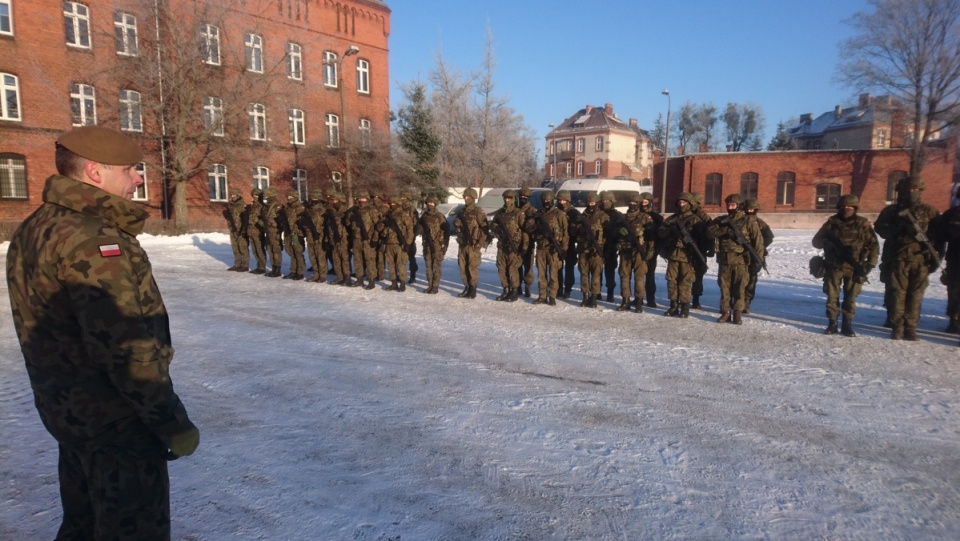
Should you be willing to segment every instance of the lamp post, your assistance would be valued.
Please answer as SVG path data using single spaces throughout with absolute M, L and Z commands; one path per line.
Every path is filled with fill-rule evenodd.
M 668 100 L 668 107 L 666 125 L 664 137 L 663 162 L 663 173 L 661 197 L 661 214 L 665 214 L 666 212 L 667 169 L 667 160 L 669 148 L 670 113 L 671 109 L 671 99 L 669 89 L 663 89 L 661 93 L 667 96 Z
M 339 89 L 341 110 L 341 120 L 342 124 L 340 138 L 344 146 L 345 170 L 345 176 L 347 203 L 348 207 L 353 204 L 352 191 L 351 156 L 350 146 L 345 137 L 347 127 L 345 101 L 345 93 L 344 89 L 342 64 L 344 59 L 349 56 L 356 55 L 360 49 L 356 45 L 350 45 L 337 62 L 338 88 Z
M 554 146 L 553 151 L 553 162 L 554 168 L 552 172 L 553 174 L 553 184 L 558 185 L 557 155 L 556 138 L 554 134 L 553 141 Z M 548 124 L 548 128 L 550 128 L 552 132 L 556 125 L 552 124 Z

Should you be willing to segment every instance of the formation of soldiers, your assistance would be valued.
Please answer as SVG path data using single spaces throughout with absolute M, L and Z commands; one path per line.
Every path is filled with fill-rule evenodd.
M 457 257 L 463 289 L 457 297 L 476 298 L 482 251 L 497 241 L 496 263 L 502 290 L 495 301 L 512 302 L 532 296 L 534 277 L 539 281 L 533 304 L 555 306 L 557 298 L 572 298 L 576 270 L 580 277 L 581 307 L 592 308 L 603 302 L 616 304 L 616 281 L 619 276 L 619 311 L 643 312 L 643 306 L 657 308 L 655 273 L 659 258 L 666 261 L 665 273 L 669 303 L 663 315 L 682 319 L 699 306 L 710 258 L 716 258 L 720 301 L 718 323 L 743 324 L 743 314 L 749 314 L 760 271 L 766 269 L 767 250 L 775 238 L 769 226 L 758 216 L 759 202 L 733 194 L 725 198 L 726 214 L 713 218 L 703 211 L 699 195 L 684 191 L 675 201 L 676 212 L 665 218 L 654 210 L 652 193 L 632 194 L 625 214 L 617 210 L 613 193 L 589 194 L 583 213 L 572 206 L 567 190 L 540 192 L 541 209 L 532 206 L 528 187 L 503 192 L 504 205 L 489 218 L 477 204 L 476 190 L 464 190 L 464 205 L 451 226 L 437 209 L 438 199 L 429 196 L 421 215 L 407 194 L 386 198 L 360 191 L 349 209 L 338 192 L 311 191 L 305 206 L 294 189 L 281 204 L 274 189 L 252 190 L 253 202 L 245 205 L 240 191 L 232 188 L 225 212 L 236 264 L 228 269 L 279 278 L 284 248 L 291 263 L 284 279 L 303 280 L 310 266 L 309 281 L 322 282 L 332 273 L 331 284 L 371 289 L 388 280 L 385 290 L 403 291 L 417 280 L 416 238 L 420 236 L 426 283 L 423 293 L 437 294 L 442 274 L 442 262 L 453 234 L 458 245 Z M 910 177 L 897 184 L 898 200 L 879 215 L 875 229 L 868 219 L 857 215 L 859 200 L 853 194 L 840 197 L 837 215 L 831 216 L 813 238 L 813 246 L 824 251 L 810 271 L 823 280 L 828 324 L 825 333 L 853 337 L 857 295 L 879 260 L 892 339 L 917 340 L 917 324 L 928 275 L 938 269 L 945 255 L 948 263 L 940 278 L 948 288 L 948 332 L 960 334 L 960 210 L 952 209 L 943 215 L 921 201 L 923 181 Z M 885 239 L 882 255 L 876 235 Z M 251 271 L 249 252 L 253 251 L 255 266 Z

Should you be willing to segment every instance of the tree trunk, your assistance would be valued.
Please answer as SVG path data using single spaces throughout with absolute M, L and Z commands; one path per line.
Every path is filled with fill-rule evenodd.
M 175 234 L 183 234 L 187 232 L 188 228 L 187 190 L 189 184 L 184 180 L 178 180 L 175 182 L 174 203 L 174 222 Z

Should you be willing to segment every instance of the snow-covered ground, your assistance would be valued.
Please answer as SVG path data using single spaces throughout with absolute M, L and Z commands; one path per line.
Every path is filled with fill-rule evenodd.
M 171 463 L 173 538 L 194 540 L 739 539 L 960 539 L 960 362 L 957 336 L 944 334 L 945 289 L 934 276 L 924 303 L 919 342 L 894 342 L 883 327 L 882 288 L 875 272 L 860 299 L 856 338 L 826 336 L 822 288 L 807 272 L 812 231 L 776 231 L 777 235 L 752 311 L 742 326 L 715 323 L 718 294 L 713 265 L 706 279 L 705 309 L 684 320 L 662 317 L 663 308 L 638 314 L 615 312 L 613 304 L 590 310 L 562 300 L 554 307 L 492 301 L 500 291 L 492 248 L 485 252 L 479 298 L 463 301 L 453 245 L 444 264 L 444 283 L 439 295 L 421 295 L 422 282 L 402 293 L 298 282 L 223 271 L 232 263 L 227 236 L 143 237 L 170 313 L 176 352 L 172 373 L 177 390 L 203 435 L 197 454 Z M 60 520 L 55 445 L 36 414 L 8 308 L 0 311 L 0 540 L 53 539 Z M 660 263 L 657 301 L 666 302 Z

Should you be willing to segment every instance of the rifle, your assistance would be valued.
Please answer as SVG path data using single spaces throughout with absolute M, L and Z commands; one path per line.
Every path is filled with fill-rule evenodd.
M 361 239 L 366 242 L 369 242 L 370 238 L 364 222 L 362 217 L 359 211 L 359 207 L 355 206 L 350 210 L 353 221 L 355 221 L 360 231 L 361 235 Z
M 633 232 L 628 230 L 626 235 L 629 239 L 631 245 L 637 254 L 641 255 L 642 260 L 646 260 L 647 254 L 645 248 L 641 246 L 636 236 Z M 629 226 L 631 222 L 627 222 L 624 226 Z
M 424 212 L 419 221 L 422 229 L 424 255 L 425 257 L 429 251 L 432 254 L 435 250 L 429 225 L 424 219 L 427 215 L 427 212 Z
M 324 224 L 324 228 L 327 233 L 327 235 L 333 238 L 335 244 L 341 244 L 342 239 L 338 225 L 336 223 L 336 216 L 332 209 L 327 209 L 323 216 L 325 217 Z
M 406 251 L 408 245 L 405 238 L 398 225 L 393 217 L 389 211 L 384 216 L 387 225 L 396 235 L 399 243 L 402 248 Z
M 824 235 L 822 238 L 832 246 L 834 253 L 838 254 L 844 262 L 850 264 L 853 268 L 855 276 L 863 278 L 863 283 L 869 283 L 867 278 L 868 272 L 860 262 L 855 260 L 852 255 L 852 251 L 850 247 L 842 244 L 839 238 L 831 232 Z
M 740 228 L 735 225 L 729 215 L 721 217 L 720 223 L 725 224 L 732 233 L 733 233 L 735 242 L 747 250 L 752 261 L 752 266 L 758 266 L 764 270 L 768 275 L 769 273 L 766 264 L 746 238 Z
M 581 216 L 580 220 L 579 220 L 578 235 L 583 235 L 589 247 L 593 248 L 596 254 L 603 255 L 603 251 L 600 247 L 594 232 L 585 218 Z
M 312 208 L 301 215 L 300 225 L 301 229 L 308 229 L 312 235 L 314 239 L 319 240 L 321 236 L 319 231 L 311 215 Z
M 700 250 L 695 241 L 692 237 L 683 219 L 678 218 L 673 224 L 677 228 L 681 235 L 681 238 L 685 246 L 693 249 L 694 253 L 702 266 L 705 268 L 707 267 L 707 262 L 706 258 Z
M 546 221 L 542 212 L 539 212 L 535 215 L 537 230 L 550 244 L 556 251 L 561 259 L 565 259 L 566 255 L 562 249 L 553 232 L 549 225 Z
M 941 260 L 937 251 L 933 244 L 928 237 L 909 208 L 906 208 L 898 213 L 899 216 L 908 220 L 914 232 L 913 237 L 918 242 L 930 258 L 930 261 L 927 266 L 930 273 L 934 272 L 940 268 L 941 264 Z
M 500 233 L 497 233 L 496 229 L 492 228 L 493 232 L 501 242 L 505 244 L 505 252 L 514 254 L 518 253 L 518 249 L 514 240 L 510 235 L 503 220 L 503 211 L 501 211 L 496 213 L 493 221 L 494 225 L 499 227 Z

